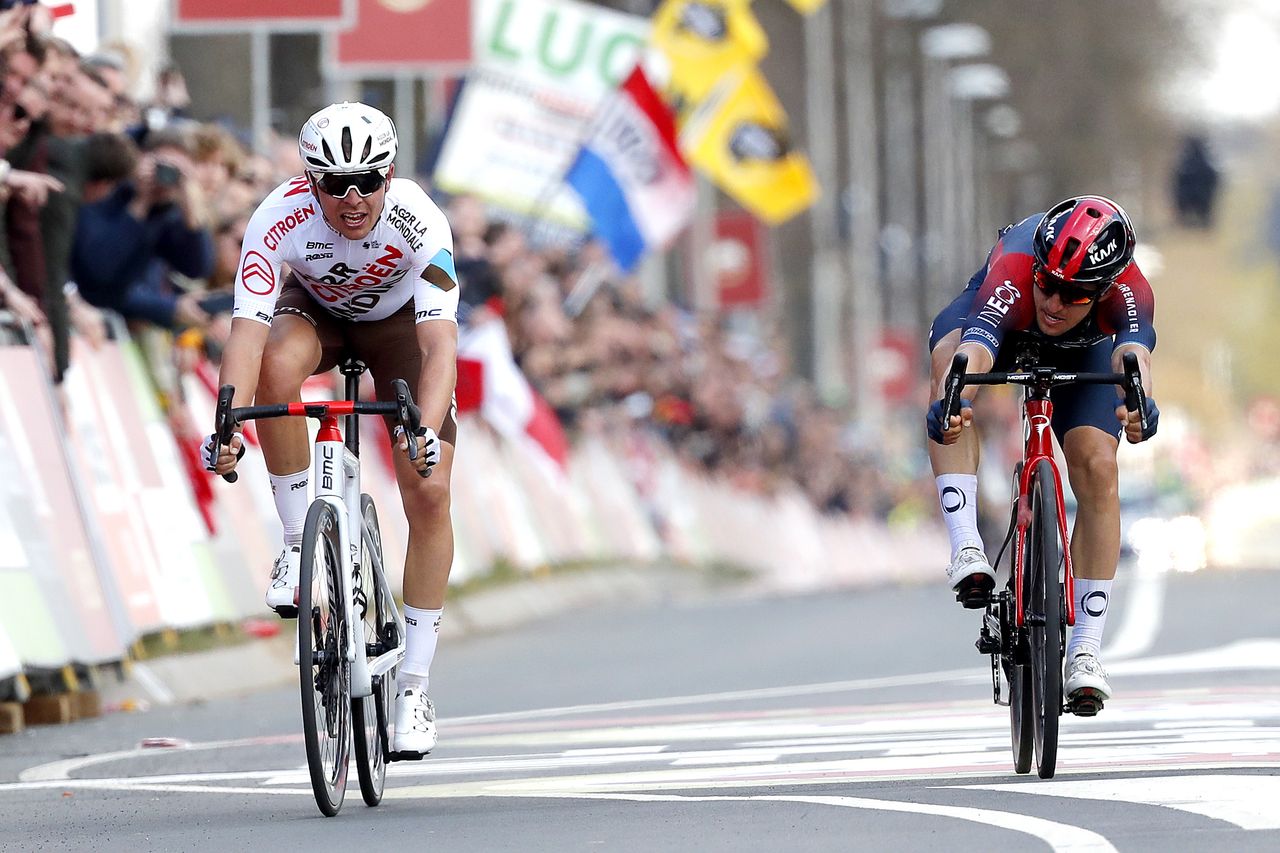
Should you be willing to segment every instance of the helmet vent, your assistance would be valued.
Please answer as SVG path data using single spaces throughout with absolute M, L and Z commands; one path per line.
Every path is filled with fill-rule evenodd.
M 343 158 L 344 162 L 350 162 L 352 157 L 353 143 L 351 131 L 349 127 L 343 127 L 341 134 L 341 143 Z
M 1091 217 L 1097 219 L 1102 218 L 1103 214 L 1101 211 L 1094 207 L 1087 207 L 1086 210 L 1086 214 Z
M 1065 267 L 1066 263 L 1075 255 L 1077 250 L 1081 244 L 1080 240 L 1074 237 L 1068 237 L 1062 256 L 1062 262 L 1061 267 Z
M 321 144 L 326 161 L 325 166 L 331 166 L 336 160 L 336 159 L 327 141 L 328 140 L 321 139 Z
M 366 163 L 369 159 L 369 158 L 372 151 L 373 139 L 371 135 L 367 140 L 360 158 L 360 163 Z

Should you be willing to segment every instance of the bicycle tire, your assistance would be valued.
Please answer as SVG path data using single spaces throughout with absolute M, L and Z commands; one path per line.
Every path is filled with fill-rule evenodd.
M 330 504 L 317 499 L 309 508 L 303 531 L 299 599 L 298 638 L 300 687 L 305 747 L 310 778 L 316 802 L 322 813 L 330 817 L 337 814 L 345 797 L 351 739 L 350 694 L 350 664 L 341 653 L 346 628 L 342 584 L 340 576 L 342 547 L 336 513 Z
M 354 751 L 361 794 L 366 805 L 373 807 L 380 803 L 384 791 L 387 759 L 389 751 L 387 727 L 394 694 L 396 668 L 374 678 L 373 695 L 352 700 Z M 356 615 L 363 620 L 367 652 L 371 658 L 398 645 L 395 626 L 394 603 L 387 600 L 383 584 L 377 582 L 375 565 L 367 555 L 368 545 L 361 538 L 361 587 L 363 595 L 363 612 Z M 383 563 L 380 530 L 373 500 L 367 493 L 361 496 L 361 513 L 372 547 L 378 551 L 378 565 Z
M 1015 772 L 1019 774 L 1029 774 L 1034 756 L 1033 691 L 1031 680 L 1031 668 L 1027 662 L 1019 663 L 1016 647 L 1020 642 L 1016 622 L 1011 612 L 1014 600 L 1013 582 L 1009 582 L 1008 605 L 1002 607 L 1002 630 L 1007 631 L 1013 642 L 1008 654 L 1002 656 L 1002 662 L 1009 685 L 1010 694 L 1009 699 L 1011 741 Z
M 1052 778 L 1056 770 L 1059 723 L 1062 706 L 1062 612 L 1062 588 L 1059 576 L 1061 556 L 1053 469 L 1048 461 L 1040 461 L 1034 473 L 1031 492 L 1032 518 L 1028 533 L 1034 558 L 1031 564 L 1028 608 L 1037 617 L 1030 626 L 1031 666 L 1037 774 L 1041 778 Z
M 1017 628 L 1014 610 L 1017 599 L 1015 585 L 1018 557 L 1011 549 L 1008 553 L 1008 580 L 1003 598 L 997 606 L 1002 640 L 1001 663 L 1009 688 L 1009 702 L 1011 743 L 1015 773 L 1025 774 L 1030 771 L 1034 757 L 1033 702 L 1028 655 L 1026 650 L 1025 631 Z M 1017 519 L 1018 499 L 1023 462 L 1019 460 L 1014 469 L 1012 485 L 1013 502 L 1009 536 L 1013 535 Z M 1024 540 L 1021 555 L 1023 568 L 1030 564 L 1029 548 Z

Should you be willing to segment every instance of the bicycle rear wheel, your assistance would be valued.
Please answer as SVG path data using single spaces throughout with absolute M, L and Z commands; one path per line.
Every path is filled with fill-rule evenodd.
M 1010 639 L 1008 653 L 1002 655 L 1001 661 L 1010 689 L 1009 705 L 1011 729 L 1011 739 L 1015 773 L 1025 774 L 1030 771 L 1034 752 L 1033 695 L 1030 666 L 1023 632 L 1017 630 L 1016 621 L 1011 612 L 1015 600 L 1012 582 L 1010 582 L 1007 601 L 1001 603 L 1001 615 L 1002 629 Z
M 1034 472 L 1031 492 L 1032 516 L 1028 534 L 1032 559 L 1029 565 L 1027 605 L 1030 619 L 1031 671 L 1037 771 L 1040 778 L 1050 778 L 1055 774 L 1059 724 L 1062 706 L 1063 646 L 1062 586 L 1059 576 L 1061 556 L 1053 469 L 1047 461 L 1041 461 Z
M 1019 556 L 1024 567 L 1030 563 L 1029 549 L 1025 540 L 1020 555 L 1010 549 L 1008 560 L 1008 579 L 1005 593 L 998 601 L 997 614 L 1001 629 L 1001 662 L 1005 677 L 1009 685 L 1009 702 L 1011 733 L 1011 741 L 1015 772 L 1023 775 L 1030 771 L 1034 753 L 1033 701 L 1026 630 L 1017 628 L 1015 611 L 1017 599 L 1015 586 L 1018 575 Z M 1018 514 L 1019 493 L 1023 462 L 1019 460 L 1014 469 L 1011 492 L 1013 499 L 1009 536 L 1013 536 Z
M 380 804 L 385 785 L 386 759 L 389 752 L 388 735 L 390 712 L 394 694 L 396 669 L 373 678 L 373 694 L 367 697 L 353 699 L 352 708 L 355 757 L 362 797 L 369 807 Z M 378 580 L 373 553 L 377 556 L 377 565 L 382 565 L 382 550 L 379 526 L 375 507 L 371 497 L 365 493 L 361 498 L 361 512 L 368 541 L 361 539 L 361 555 L 360 586 L 356 592 L 357 618 L 362 619 L 367 656 L 371 659 L 399 645 L 394 606 L 385 593 L 385 585 Z
M 350 699 L 350 664 L 342 653 L 346 630 L 342 583 L 341 543 L 336 512 L 328 503 L 317 500 L 309 508 L 303 532 L 298 619 L 299 670 L 304 737 L 309 773 L 317 805 L 326 816 L 336 816 L 345 797 L 351 736 Z

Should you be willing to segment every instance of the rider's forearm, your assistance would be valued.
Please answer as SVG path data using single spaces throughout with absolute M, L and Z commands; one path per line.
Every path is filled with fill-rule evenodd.
M 422 369 L 417 388 L 417 402 L 421 411 L 421 423 L 439 432 L 452 406 L 457 374 L 456 361 L 457 356 L 456 336 L 451 340 L 441 340 L 442 336 L 433 336 L 433 341 L 423 345 Z
M 219 385 L 232 384 L 235 388 L 233 406 L 251 406 L 255 394 L 264 349 L 270 328 L 255 321 L 242 318 L 232 319 L 231 331 L 223 355 L 219 376 Z
M 1151 352 L 1146 347 L 1139 344 L 1122 344 L 1113 350 L 1112 359 L 1112 371 L 1119 373 L 1124 372 L 1123 361 L 1123 355 L 1127 352 L 1134 352 L 1138 359 L 1143 388 L 1148 396 L 1153 395 L 1153 387 L 1151 371 Z
M 970 342 L 960 344 L 955 354 L 964 354 L 969 358 L 965 373 L 982 373 L 989 372 L 994 364 L 994 357 L 988 349 L 980 344 Z M 982 386 L 978 385 L 968 385 L 963 389 L 962 396 L 971 401 L 975 399 Z M 944 385 L 936 389 L 937 399 L 942 399 L 945 394 L 945 376 Z

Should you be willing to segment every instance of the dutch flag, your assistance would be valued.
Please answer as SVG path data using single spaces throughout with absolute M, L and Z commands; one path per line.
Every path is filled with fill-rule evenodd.
M 619 88 L 607 98 L 590 126 L 581 149 L 566 175 L 566 181 L 576 190 L 593 220 L 593 233 L 605 242 L 620 269 L 630 273 L 648 250 L 664 248 L 681 230 L 692 215 L 696 200 L 695 178 L 677 150 L 674 118 L 638 65 Z

